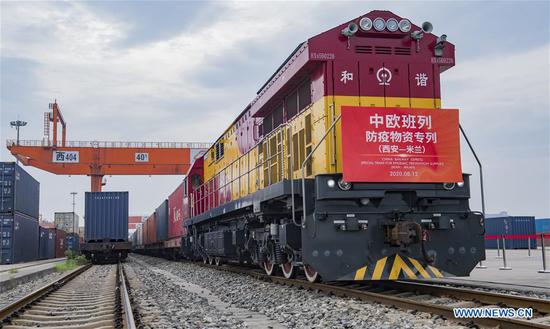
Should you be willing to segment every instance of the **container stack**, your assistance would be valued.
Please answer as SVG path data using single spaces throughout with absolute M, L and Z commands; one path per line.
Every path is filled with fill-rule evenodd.
M 80 236 L 76 233 L 68 233 L 66 237 L 66 249 L 74 252 L 77 254 L 81 253 L 80 252 Z
M 485 239 L 485 245 L 487 249 L 495 249 L 502 246 L 498 245 L 496 237 L 500 238 L 505 235 L 506 240 L 506 248 L 511 249 L 528 249 L 528 242 L 530 242 L 530 248 L 536 248 L 536 242 L 534 238 L 530 239 L 526 238 L 535 235 L 535 218 L 532 216 L 505 216 L 501 217 L 486 218 L 485 222 L 486 226 L 486 237 L 491 237 L 491 239 Z
M 0 162 L 0 264 L 9 264 L 32 261 L 38 259 L 39 245 L 39 191 L 40 187 L 39 182 L 30 175 L 20 166 L 14 162 Z
M 72 212 L 54 212 L 54 218 L 55 228 L 64 231 L 68 233 L 78 233 L 79 227 L 79 216 Z
M 140 227 L 142 223 L 146 220 L 147 216 L 129 216 L 128 219 L 128 232 L 129 236 L 132 236 L 136 230 L 139 225 Z
M 48 259 L 55 258 L 56 246 L 56 228 L 51 228 L 39 227 L 39 255 L 38 259 Z
M 536 231 L 537 235 L 544 234 L 550 234 L 550 218 L 539 218 L 535 220 Z M 545 238 L 545 246 L 550 246 L 550 238 Z M 541 246 L 541 240 L 539 239 L 537 240 L 538 246 Z

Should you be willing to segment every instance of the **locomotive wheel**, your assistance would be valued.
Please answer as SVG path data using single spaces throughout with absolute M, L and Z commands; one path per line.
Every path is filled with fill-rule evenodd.
M 283 276 L 288 279 L 293 278 L 295 277 L 296 273 L 296 267 L 290 262 L 289 262 L 281 265 L 281 269 L 283 273 Z
M 304 264 L 304 272 L 308 281 L 314 283 L 314 282 L 318 282 L 320 281 L 320 277 L 317 271 L 314 270 L 310 265 Z
M 208 262 L 208 258 L 207 257 L 203 257 L 202 261 L 203 259 L 203 264 L 207 264 Z
M 268 276 L 271 276 L 275 274 L 275 270 L 276 268 L 274 264 L 268 260 L 265 260 L 262 265 L 264 270 Z
M 209 256 L 208 261 L 209 265 L 213 265 L 214 263 L 214 258 L 210 257 Z
M 216 257 L 215 260 L 215 264 L 216 266 L 220 266 L 221 264 L 221 259 L 218 257 Z

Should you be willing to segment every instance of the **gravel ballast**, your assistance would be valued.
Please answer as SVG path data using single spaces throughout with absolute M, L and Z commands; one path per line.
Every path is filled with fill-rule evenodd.
M 175 262 L 134 254 L 125 265 L 134 271 L 136 276 L 143 284 L 138 288 L 131 286 L 135 301 L 142 305 L 151 305 L 159 310 L 155 312 L 159 326 L 152 326 L 158 328 L 207 328 L 278 327 L 277 325 L 258 325 L 254 322 L 248 323 L 232 311 L 222 315 L 216 306 L 211 305 L 207 295 L 213 295 L 234 309 L 243 310 L 262 315 L 287 328 L 368 328 L 432 328 L 436 327 L 453 328 L 465 328 L 455 323 L 427 313 L 400 310 L 382 305 L 333 296 L 265 282 L 246 276 L 203 267 L 196 264 L 184 262 Z M 202 287 L 205 291 L 194 291 L 188 286 Z M 175 277 L 180 281 L 177 285 L 170 277 Z
M 59 278 L 64 273 L 58 272 L 53 272 L 43 276 L 24 283 L 19 284 L 15 287 L 9 290 L 0 293 L 0 309 L 31 293 L 32 292 L 50 283 Z
M 278 323 L 270 320 L 265 316 L 234 307 L 222 301 L 207 289 L 186 281 L 167 271 L 147 264 L 140 260 L 130 259 L 125 265 L 126 274 L 130 283 L 130 289 L 133 300 L 138 307 L 141 318 L 141 322 L 144 328 L 243 328 L 252 327 L 246 323 L 254 323 L 257 328 L 285 328 Z

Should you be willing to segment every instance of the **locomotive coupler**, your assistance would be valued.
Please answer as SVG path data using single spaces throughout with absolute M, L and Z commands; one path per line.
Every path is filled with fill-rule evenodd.
M 400 221 L 402 222 L 397 222 L 390 226 L 386 226 L 386 240 L 393 246 L 404 246 L 420 242 L 421 236 L 422 238 L 421 228 L 419 224 L 415 222 L 405 221 Z

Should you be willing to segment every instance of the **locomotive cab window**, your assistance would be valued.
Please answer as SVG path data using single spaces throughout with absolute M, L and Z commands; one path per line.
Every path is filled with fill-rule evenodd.
M 311 83 L 309 80 L 304 83 L 298 88 L 298 112 L 300 112 L 304 109 L 309 105 L 311 104 Z
M 197 174 L 195 174 L 191 176 L 191 181 L 192 187 L 194 190 L 200 186 L 202 182 L 201 181 L 201 176 Z
M 311 83 L 308 79 L 298 87 L 291 93 L 286 97 L 285 102 L 285 107 L 287 121 L 291 119 L 311 104 Z

